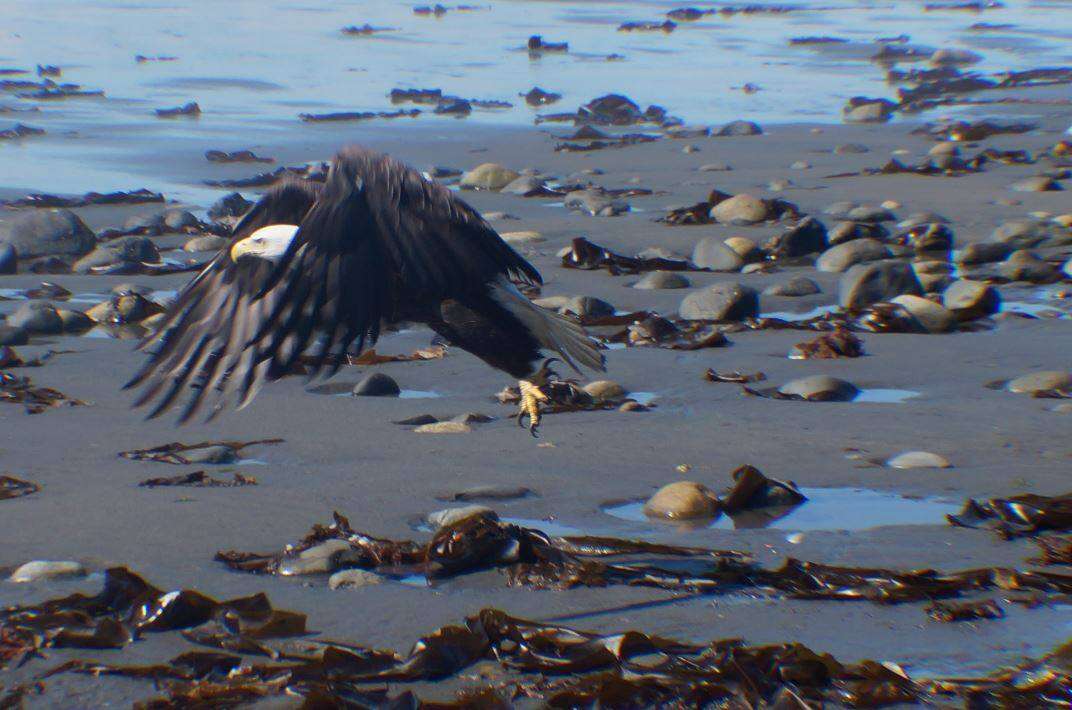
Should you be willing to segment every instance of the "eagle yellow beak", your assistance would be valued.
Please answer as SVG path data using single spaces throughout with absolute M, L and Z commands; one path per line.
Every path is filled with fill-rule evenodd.
M 230 250 L 230 257 L 233 262 L 237 262 L 240 257 L 247 254 L 254 254 L 258 253 L 258 245 L 251 236 L 246 238 L 233 244 Z

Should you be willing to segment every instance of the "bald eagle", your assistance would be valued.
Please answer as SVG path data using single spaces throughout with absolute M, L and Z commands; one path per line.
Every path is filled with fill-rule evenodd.
M 520 380 L 519 425 L 527 415 L 535 436 L 549 371 L 542 350 L 552 351 L 571 366 L 604 370 L 604 355 L 574 319 L 535 306 L 513 283 L 542 284 L 539 271 L 513 250 L 475 210 L 446 188 L 385 155 L 357 147 L 342 150 L 333 161 L 324 184 L 296 180 L 274 187 L 237 223 L 231 242 L 178 294 L 159 327 L 138 346 L 150 352 L 147 362 L 125 387 L 143 387 L 134 406 L 153 405 L 148 417 L 157 417 L 189 391 L 179 422 L 187 421 L 209 402 L 209 419 L 230 405 L 247 406 L 263 383 L 289 374 L 300 359 L 311 367 L 310 376 L 333 375 L 350 354 L 376 344 L 382 325 L 404 321 L 424 323 L 450 343 Z

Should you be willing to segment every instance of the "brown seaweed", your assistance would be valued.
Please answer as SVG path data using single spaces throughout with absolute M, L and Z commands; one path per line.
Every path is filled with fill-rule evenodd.
M 968 499 L 960 513 L 946 516 L 951 525 L 964 527 L 992 529 L 1006 539 L 1035 535 L 1040 532 L 1048 530 L 1072 530 L 1072 492 L 1059 495 L 1053 496 L 1025 494 L 1003 498 L 994 498 L 987 500 Z
M 164 197 L 160 194 L 143 188 L 126 192 L 99 193 L 95 192 L 89 192 L 79 197 L 65 197 L 49 194 L 31 194 L 23 198 L 0 201 L 0 204 L 11 207 L 44 207 L 48 208 L 61 207 L 70 208 L 94 205 L 137 204 L 159 202 L 164 202 Z
M 376 119 L 388 119 L 406 117 L 416 117 L 422 112 L 418 109 L 406 109 L 395 111 L 365 112 L 338 112 L 317 114 L 305 113 L 298 114 L 301 121 L 313 123 L 325 122 L 362 121 Z
M 1041 565 L 1072 565 L 1072 536 L 1062 535 L 1047 535 L 1037 537 L 1034 541 L 1040 548 L 1041 555 L 1029 561 Z
M 28 414 L 39 414 L 51 408 L 66 406 L 82 406 L 88 403 L 70 397 L 53 388 L 35 386 L 30 378 L 17 376 L 5 371 L 0 371 L 0 402 L 23 404 Z
M 209 162 L 224 163 L 233 163 L 237 162 L 246 163 L 273 163 L 275 159 L 268 157 L 261 157 L 249 150 L 241 150 L 230 152 L 218 150 L 209 150 L 205 152 L 205 157 Z
M 586 270 L 607 269 L 612 275 L 633 274 L 656 270 L 677 271 L 696 270 L 687 261 L 670 259 L 629 257 L 615 253 L 582 237 L 573 238 L 570 251 L 562 256 L 562 267 Z
M 928 615 L 934 620 L 947 623 L 965 621 L 971 621 L 983 619 L 1000 619 L 1005 617 L 1004 611 L 993 599 L 980 601 L 966 602 L 936 602 L 927 608 Z
M 194 462 L 182 454 L 218 447 L 226 448 L 236 455 L 242 450 L 250 446 L 282 443 L 284 440 L 280 438 L 271 438 L 244 442 L 240 441 L 208 441 L 191 444 L 184 444 L 180 442 L 174 442 L 154 447 L 120 452 L 118 456 L 131 460 L 159 462 L 177 465 L 187 465 Z
M 8 475 L 0 475 L 0 500 L 5 500 L 30 495 L 39 491 L 40 487 L 38 484 Z
M 708 368 L 703 375 L 703 379 L 708 382 L 744 384 L 753 382 L 757 382 L 766 380 L 766 376 L 763 372 L 758 372 L 751 374 L 743 374 L 739 372 L 725 373 L 719 373 L 712 369 Z
M 839 325 L 831 332 L 821 334 L 812 340 L 799 343 L 794 346 L 791 357 L 802 359 L 827 359 L 860 357 L 864 354 L 862 341 L 855 335 L 844 327 Z
M 204 471 L 196 471 L 191 473 L 168 477 L 151 478 L 140 482 L 139 487 L 183 486 L 196 487 L 238 487 L 258 484 L 256 478 L 235 472 L 231 481 L 213 478 Z

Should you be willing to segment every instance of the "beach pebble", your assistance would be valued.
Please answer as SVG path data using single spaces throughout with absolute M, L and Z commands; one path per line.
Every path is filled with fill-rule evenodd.
M 224 237 L 213 235 L 196 236 L 188 241 L 183 245 L 183 250 L 187 252 L 214 252 L 229 246 L 230 240 Z
M 654 271 L 649 273 L 633 284 L 633 288 L 644 290 L 669 289 L 689 288 L 692 285 L 689 279 L 679 272 L 663 271 Z
M 387 578 L 379 574 L 365 570 L 357 569 L 347 569 L 335 573 L 330 576 L 328 581 L 328 585 L 330 589 L 334 590 L 346 588 L 358 588 L 382 584 Z
M 728 224 L 748 225 L 765 221 L 769 216 L 769 209 L 765 201 L 744 192 L 717 203 L 710 211 L 710 217 L 721 223 Z
M 8 221 L 0 222 L 0 244 L 13 246 L 19 257 L 25 260 L 45 256 L 81 256 L 92 251 L 96 244 L 96 234 L 73 212 L 66 209 L 35 209 L 18 213 Z
M 582 317 L 608 317 L 614 315 L 616 310 L 614 306 L 606 301 L 592 296 L 576 296 L 568 299 L 565 303 L 559 310 L 563 313 L 572 313 L 577 316 Z
M 468 424 L 456 421 L 445 421 L 425 424 L 419 426 L 414 429 L 415 433 L 432 434 L 455 434 L 468 433 L 472 431 L 472 427 Z
M 701 165 L 698 169 L 698 171 L 705 172 L 720 172 L 731 171 L 732 167 L 728 164 L 723 162 L 714 162 Z
M 498 191 L 520 177 L 519 173 L 496 163 L 487 162 L 480 165 L 463 174 L 458 184 L 464 189 Z
M 986 283 L 964 279 L 960 279 L 949 285 L 942 294 L 943 303 L 945 307 L 954 312 L 960 320 L 970 320 L 991 315 L 998 312 L 1001 306 L 1001 297 L 997 289 Z
M 592 216 L 615 216 L 629 211 L 630 207 L 626 201 L 606 194 L 602 189 L 594 188 L 588 188 L 567 193 L 563 201 L 565 206 L 569 209 L 586 213 Z
M 910 229 L 905 238 L 906 243 L 918 252 L 925 252 L 948 251 L 953 247 L 954 239 L 953 231 L 946 224 L 933 223 L 926 225 L 918 225 Z
M 834 225 L 828 232 L 828 244 L 833 245 L 845 243 L 856 239 L 869 238 L 883 240 L 888 236 L 888 232 L 882 225 L 875 223 L 865 223 L 849 221 L 841 221 Z
M 425 518 L 426 522 L 434 529 L 438 530 L 443 527 L 447 527 L 475 516 L 486 517 L 496 521 L 499 517 L 494 510 L 489 507 L 481 505 L 468 505 L 448 508 L 430 513 Z
M 888 258 L 892 255 L 890 251 L 884 244 L 874 239 L 864 238 L 850 241 L 831 247 L 822 253 L 816 262 L 816 267 L 819 271 L 837 273 L 844 272 L 854 265 Z
M 976 242 L 965 246 L 955 252 L 953 258 L 956 263 L 964 265 L 974 265 L 1001 261 L 1007 258 L 1010 253 L 1010 245 L 999 242 Z
M 796 532 L 797 533 L 792 533 L 786 536 L 786 541 L 792 544 L 798 544 L 802 543 L 805 537 L 804 533 Z
M 623 412 L 642 412 L 649 411 L 649 407 L 634 400 L 627 400 L 618 407 L 618 411 Z
M 839 201 L 829 205 L 823 210 L 823 214 L 833 217 L 841 219 L 847 218 L 848 213 L 856 208 L 859 204 L 849 201 Z
M 700 148 L 697 146 L 692 144 L 688 144 L 682 148 L 682 152 L 686 154 L 692 154 L 698 152 L 700 152 Z
M 545 241 L 545 239 L 538 231 L 516 231 L 514 232 L 505 232 L 500 234 L 503 240 L 512 245 L 516 246 L 520 245 L 533 244 Z
M 966 49 L 940 49 L 935 51 L 931 56 L 929 60 L 930 64 L 934 66 L 947 66 L 968 65 L 977 63 L 982 60 L 982 56 Z
M 81 311 L 64 309 L 58 309 L 57 311 L 62 323 L 62 332 L 67 333 L 80 333 L 93 327 L 96 323 L 87 314 Z
M 716 135 L 721 137 L 736 136 L 746 136 L 759 135 L 763 133 L 762 128 L 756 123 L 744 120 L 735 120 L 721 127 Z
M 763 260 L 764 254 L 757 244 L 752 240 L 746 237 L 736 236 L 727 238 L 722 242 L 731 249 L 746 262 L 753 262 Z
M 828 245 L 827 230 L 821 221 L 810 216 L 804 218 L 767 242 L 765 247 L 771 254 L 779 258 L 793 258 L 824 251 Z
M 839 155 L 864 154 L 869 152 L 870 149 L 866 145 L 858 143 L 849 143 L 845 144 L 840 144 L 834 147 L 833 153 Z
M 934 260 L 930 261 L 920 261 L 912 262 L 912 267 L 924 293 L 937 293 L 943 291 L 954 280 L 950 265 L 943 261 Z
M 932 157 L 937 156 L 960 156 L 960 143 L 952 141 L 943 141 L 937 143 L 930 148 L 927 154 Z
M 1014 220 L 1003 223 L 995 229 L 991 236 L 990 241 L 1008 244 L 1014 249 L 1031 248 L 1039 246 L 1055 237 L 1064 236 L 1056 225 L 1038 220 Z
M 711 517 L 719 513 L 719 503 L 714 493 L 700 483 L 689 481 L 680 481 L 665 485 L 653 494 L 644 505 L 644 514 L 653 517 L 684 520 Z
M 608 380 L 598 380 L 586 384 L 582 389 L 587 394 L 597 401 L 611 401 L 623 398 L 627 392 L 622 385 L 614 381 Z
M 757 316 L 759 312 L 759 304 L 758 293 L 753 289 L 737 282 L 723 282 L 714 284 L 706 288 L 694 291 L 685 296 L 679 307 L 679 313 L 682 318 L 689 320 L 735 321 Z
M 930 333 L 942 333 L 950 331 L 955 327 L 958 320 L 956 314 L 937 303 L 921 296 L 911 295 L 903 295 L 892 298 L 891 302 L 900 306 L 906 310 L 924 330 Z
M 852 123 L 883 123 L 889 121 L 896 105 L 885 99 L 865 99 L 861 101 L 853 99 L 842 108 L 842 117 L 845 122 Z
M 18 256 L 16 248 L 11 244 L 0 244 L 0 275 L 9 275 L 17 273 Z
M 1059 278 L 1058 269 L 1052 264 L 1039 258 L 1025 248 L 1014 252 L 999 266 L 999 272 L 1003 277 L 1012 281 L 1023 281 L 1035 283 L 1049 283 Z
M 138 323 L 152 315 L 158 314 L 163 310 L 161 306 L 136 293 L 124 293 L 116 296 L 109 300 L 97 304 L 86 311 L 87 315 L 98 323 L 110 323 L 115 324 Z
M 126 236 L 101 244 L 89 254 L 81 258 L 71 268 L 76 273 L 88 273 L 91 268 L 119 263 L 160 262 L 160 254 L 155 244 L 148 237 L 140 236 Z
M 21 583 L 30 583 L 42 580 L 62 577 L 79 576 L 85 575 L 86 571 L 83 565 L 74 561 L 54 561 L 36 560 L 22 564 L 12 572 L 9 578 L 10 582 Z
M 771 285 L 763 291 L 763 295 L 789 297 L 801 297 L 821 293 L 821 289 L 815 281 L 807 277 L 798 276 L 781 283 Z
M 897 455 L 889 459 L 886 463 L 888 467 L 899 469 L 936 468 L 940 469 L 952 467 L 951 463 L 945 458 L 937 454 L 924 451 L 908 451 Z
M 221 221 L 231 218 L 237 218 L 242 216 L 252 207 L 254 203 L 244 198 L 240 193 L 234 192 L 218 199 L 209 209 L 207 213 L 210 219 L 217 221 Z
M 717 237 L 709 236 L 698 242 L 692 252 L 691 261 L 698 268 L 727 272 L 738 271 L 745 263 L 744 259 L 734 250 Z
M 163 214 L 163 226 L 167 229 L 173 231 L 181 231 L 187 229 L 193 229 L 201 226 L 200 220 L 193 214 L 186 210 L 175 208 L 166 210 Z
M 895 217 L 893 213 L 885 207 L 878 205 L 861 205 L 853 208 L 847 212 L 846 218 L 853 221 L 867 223 L 877 223 L 889 221 L 895 221 Z
M 1039 192 L 1058 191 L 1062 189 L 1059 183 L 1051 177 L 1045 176 L 1031 176 L 1017 181 L 1008 187 L 1010 190 L 1018 192 Z
M 1006 388 L 1009 392 L 1031 394 L 1041 391 L 1057 390 L 1072 390 L 1072 372 L 1064 371 L 1040 371 L 1022 375 L 1011 380 L 1006 384 Z
M 157 213 L 132 215 L 125 220 L 123 224 L 123 230 L 130 233 L 135 233 L 157 235 L 161 232 L 164 226 L 164 215 L 162 211 Z
M 8 316 L 7 323 L 9 327 L 19 328 L 30 334 L 57 334 L 63 331 L 63 322 L 56 309 L 50 302 L 27 302 L 20 305 L 13 313 Z
M 511 214 L 500 211 L 483 212 L 483 216 L 488 222 L 497 221 L 516 221 L 520 218 Z
M 858 388 L 850 382 L 840 379 L 825 375 L 814 375 L 793 380 L 784 384 L 778 388 L 778 392 L 783 395 L 798 396 L 811 401 L 851 401 L 859 392 Z
M 393 378 L 383 373 L 372 373 L 364 378 L 353 387 L 352 394 L 356 396 L 389 397 L 395 397 L 399 396 L 401 391 L 399 386 Z
M 533 197 L 547 194 L 551 191 L 547 188 L 545 181 L 538 177 L 531 175 L 522 175 L 501 188 L 500 192 L 504 194 L 511 194 L 526 197 Z
M 11 325 L 11 323 L 0 324 L 0 346 L 7 346 L 26 345 L 29 341 L 29 334 L 24 328 Z
M 899 295 L 923 295 L 922 287 L 910 265 L 899 261 L 887 260 L 855 265 L 843 274 L 839 283 L 839 304 L 844 308 L 850 310 L 858 310 L 880 301 L 887 301 Z
M 807 161 L 800 160 L 802 161 L 796 161 L 790 165 L 790 169 L 803 170 L 811 169 L 812 165 Z

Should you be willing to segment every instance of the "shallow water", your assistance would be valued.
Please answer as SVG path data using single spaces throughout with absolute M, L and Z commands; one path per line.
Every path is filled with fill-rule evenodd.
M 650 518 L 643 513 L 643 502 L 632 502 L 604 508 L 604 512 L 616 518 L 660 527 L 733 529 L 768 528 L 798 531 L 860 530 L 893 525 L 946 525 L 945 515 L 955 513 L 960 509 L 959 505 L 932 498 L 910 498 L 874 490 L 851 488 L 801 488 L 802 492 L 808 497 L 808 501 L 793 508 L 773 508 L 745 513 L 732 517 L 724 515 L 711 521 L 666 521 Z
M 907 33 L 915 46 L 969 48 L 983 55 L 980 71 L 998 71 L 1072 62 L 1072 29 L 1065 6 L 1006 0 L 1006 7 L 979 13 L 922 11 L 922 0 L 804 0 L 791 4 L 800 10 L 778 15 L 712 15 L 667 33 L 618 32 L 619 23 L 630 20 L 662 20 L 667 11 L 688 4 L 675 0 L 624 0 L 605 2 L 501 0 L 471 12 L 451 11 L 439 18 L 415 16 L 411 4 L 381 0 L 287 3 L 215 3 L 204 0 L 130 2 L 126 0 L 22 0 L 5 4 L 6 41 L 0 52 L 0 66 L 33 70 L 35 63 L 62 66 L 62 80 L 105 91 L 105 97 L 41 101 L 0 94 L 0 105 L 40 110 L 3 117 L 46 129 L 49 134 L 3 146 L 0 161 L 21 188 L 59 192 L 107 191 L 145 186 L 203 204 L 219 193 L 192 180 L 172 181 L 158 174 L 161 153 L 174 153 L 189 161 L 207 149 L 257 149 L 270 155 L 272 146 L 293 143 L 294 133 L 310 137 L 338 132 L 338 126 L 302 124 L 301 112 L 376 111 L 392 108 L 386 94 L 393 88 L 436 88 L 462 97 L 511 101 L 510 109 L 476 109 L 468 121 L 499 124 L 530 123 L 539 112 L 569 111 L 596 96 L 618 90 L 644 104 L 657 103 L 689 122 L 719 123 L 743 117 L 761 122 L 836 121 L 843 100 L 854 95 L 893 96 L 882 69 L 870 62 L 878 38 Z M 378 132 L 447 125 L 458 119 L 425 114 L 419 118 L 346 124 L 346 140 L 370 142 Z M 533 58 L 521 49 L 530 34 L 570 43 L 570 52 Z M 536 85 L 564 96 L 550 108 L 530 109 L 518 95 Z M 195 100 L 204 112 L 197 118 L 159 119 L 153 109 L 178 106 Z M 394 30 L 369 37 L 349 37 L 340 28 L 367 23 Z M 850 42 L 791 47 L 790 37 L 832 35 Z M 1014 27 L 980 32 L 967 29 L 980 20 Z M 135 62 L 135 55 L 177 57 L 175 61 Z M 737 89 L 747 82 L 762 87 L 752 95 Z M 217 173 L 204 163 L 204 178 Z M 264 168 L 246 165 L 244 175 Z
M 878 388 L 874 389 L 861 389 L 851 402 L 862 403 L 903 403 L 920 395 L 921 393 L 913 390 L 897 389 L 885 389 Z

